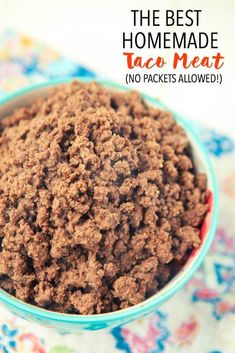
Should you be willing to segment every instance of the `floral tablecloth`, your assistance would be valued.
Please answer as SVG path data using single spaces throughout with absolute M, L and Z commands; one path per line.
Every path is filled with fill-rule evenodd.
M 232 139 L 213 130 L 198 129 L 209 151 L 217 174 L 220 191 L 220 210 L 219 223 L 215 239 L 209 253 L 200 269 L 186 287 L 165 304 L 156 309 L 155 313 L 148 317 L 123 327 L 118 327 L 111 330 L 92 333 L 88 332 L 62 335 L 45 328 L 30 324 L 0 308 L 0 352 L 33 353 L 171 353 L 235 353 L 235 143 Z M 0 96 L 25 85 L 57 77 L 71 77 L 88 75 L 94 77 L 94 73 L 74 62 L 65 58 L 55 51 L 27 37 L 10 32 L 6 32 L 0 38 Z

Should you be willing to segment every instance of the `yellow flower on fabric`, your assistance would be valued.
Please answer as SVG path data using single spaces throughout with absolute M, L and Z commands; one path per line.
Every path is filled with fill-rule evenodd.
M 4 49 L 0 51 L 0 60 L 8 60 L 10 56 L 10 55 L 9 51 L 8 51 Z
M 26 36 L 21 36 L 20 40 L 23 47 L 24 45 L 25 47 L 27 46 L 31 46 L 33 42 L 32 39 Z

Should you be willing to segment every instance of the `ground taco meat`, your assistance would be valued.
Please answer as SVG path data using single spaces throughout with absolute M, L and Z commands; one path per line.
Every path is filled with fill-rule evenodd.
M 2 288 L 22 300 L 41 307 L 61 312 L 87 314 L 108 312 L 138 304 L 164 286 L 184 262 L 190 251 L 200 245 L 200 227 L 207 211 L 206 176 L 195 172 L 187 138 L 181 127 L 176 124 L 170 113 L 148 107 L 137 93 L 111 93 L 94 83 L 84 84 L 74 82 L 51 91 L 47 99 L 36 101 L 32 106 L 19 109 L 2 121 L 0 127 L 0 282 Z

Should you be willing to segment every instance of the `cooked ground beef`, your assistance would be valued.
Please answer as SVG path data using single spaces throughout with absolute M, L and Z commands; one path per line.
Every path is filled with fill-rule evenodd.
M 31 106 L 18 109 L 0 123 L 0 286 L 23 301 L 55 311 L 77 314 L 91 314 L 109 312 L 138 304 L 162 288 L 185 262 L 192 250 L 200 246 L 200 228 L 208 208 L 207 203 L 208 192 L 206 176 L 195 171 L 188 140 L 184 131 L 175 121 L 170 113 L 148 106 L 136 92 L 121 93 L 110 92 L 94 82 L 88 84 L 73 82 L 51 90 L 47 98 L 36 100 Z

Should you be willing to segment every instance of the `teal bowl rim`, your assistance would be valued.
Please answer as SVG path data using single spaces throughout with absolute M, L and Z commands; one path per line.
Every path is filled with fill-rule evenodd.
M 152 311 L 158 306 L 162 304 L 182 288 L 191 278 L 202 262 L 211 244 L 216 230 L 218 215 L 218 188 L 214 171 L 205 147 L 188 122 L 177 114 L 173 112 L 175 118 L 179 123 L 193 138 L 196 143 L 199 150 L 207 167 L 210 178 L 213 197 L 213 207 L 210 226 L 201 251 L 197 256 L 196 260 L 189 269 L 185 268 L 184 277 L 173 286 L 164 292 L 164 295 L 155 297 L 154 295 L 143 302 L 129 308 L 109 313 L 89 315 L 66 314 L 50 311 L 24 302 L 7 293 L 5 290 L 0 289 L 0 301 L 13 308 L 30 315 L 36 316 L 41 319 L 50 320 L 57 322 L 72 324 L 85 324 L 110 323 L 122 320 L 131 319 L 139 314 L 143 315 Z M 70 82 L 74 80 L 78 80 L 84 82 L 88 82 L 95 81 L 105 86 L 119 90 L 130 91 L 130 88 L 105 79 L 82 77 L 76 77 L 65 79 L 53 80 L 28 86 L 6 95 L 0 99 L 0 105 L 3 105 L 23 95 L 39 89 Z M 161 103 L 156 99 L 145 94 L 141 94 L 143 98 L 154 105 L 164 109 L 170 110 L 167 106 Z

